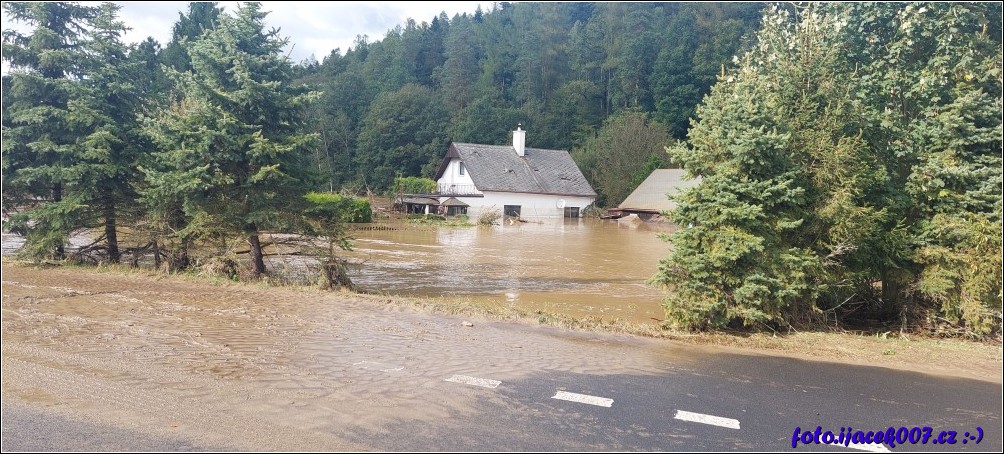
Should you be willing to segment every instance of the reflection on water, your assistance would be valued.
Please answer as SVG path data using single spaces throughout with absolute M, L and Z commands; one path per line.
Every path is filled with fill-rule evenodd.
M 376 230 L 355 232 L 354 250 L 348 254 L 359 266 L 351 270 L 352 280 L 362 289 L 393 294 L 429 296 L 462 296 L 482 301 L 513 304 L 526 309 L 541 309 L 578 316 L 588 315 L 648 322 L 662 318 L 662 292 L 644 283 L 656 272 L 659 260 L 668 254 L 668 244 L 657 237 L 658 232 L 648 225 L 633 227 L 620 226 L 614 221 L 584 220 L 558 220 L 545 223 L 528 223 L 490 227 Z

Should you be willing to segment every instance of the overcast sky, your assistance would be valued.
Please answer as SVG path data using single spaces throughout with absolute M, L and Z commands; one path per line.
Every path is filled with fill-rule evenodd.
M 459 13 L 473 13 L 479 4 L 486 12 L 491 9 L 492 2 L 462 1 L 442 1 L 436 2 L 414 1 L 337 1 L 291 2 L 263 1 L 263 9 L 271 12 L 266 18 L 266 26 L 279 28 L 282 36 L 289 37 L 293 46 L 291 57 L 294 62 L 299 62 L 313 55 L 320 61 L 335 48 L 340 48 L 343 54 L 351 46 L 357 35 L 368 35 L 370 41 L 381 40 L 389 29 L 405 23 L 406 19 L 413 18 L 417 23 L 428 22 L 444 10 L 450 18 Z M 179 12 L 187 10 L 188 2 L 175 1 L 155 2 L 125 2 L 114 2 L 122 5 L 119 16 L 131 30 L 124 37 L 126 42 L 140 42 L 150 35 L 164 46 L 170 39 L 172 26 L 177 21 Z M 234 11 L 238 2 L 218 2 L 227 11 Z M 9 25 L 5 14 L 2 26 L 6 29 Z

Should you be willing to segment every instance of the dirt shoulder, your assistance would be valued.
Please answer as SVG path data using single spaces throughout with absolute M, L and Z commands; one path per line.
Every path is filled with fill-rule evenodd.
M 809 332 L 778 336 L 763 334 L 748 335 L 714 334 L 690 335 L 661 331 L 653 327 L 591 319 L 580 320 L 561 315 L 538 312 L 530 313 L 511 308 L 488 306 L 457 299 L 412 298 L 325 292 L 307 287 L 268 287 L 262 284 L 236 283 L 201 277 L 159 274 L 155 272 L 120 268 L 95 269 L 72 267 L 38 268 L 6 261 L 2 264 L 4 297 L 29 298 L 40 297 L 31 286 L 41 282 L 51 286 L 63 282 L 68 288 L 85 281 L 91 292 L 141 291 L 156 288 L 167 288 L 174 297 L 182 299 L 204 299 L 212 292 L 254 295 L 260 300 L 308 301 L 313 300 L 335 301 L 356 306 L 379 308 L 385 311 L 388 306 L 449 315 L 461 315 L 475 321 L 502 321 L 514 323 L 551 325 L 572 330 L 607 332 L 655 337 L 717 351 L 738 354 L 784 356 L 805 360 L 873 366 L 946 376 L 1002 383 L 1002 346 L 954 339 L 938 339 L 888 333 L 873 335 Z M 13 291 L 10 283 L 22 283 Z M 11 316 L 5 310 L 3 318 Z

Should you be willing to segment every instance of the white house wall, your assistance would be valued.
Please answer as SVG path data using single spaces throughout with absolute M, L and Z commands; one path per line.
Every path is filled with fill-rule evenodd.
M 448 185 L 468 186 L 473 187 L 474 183 L 470 176 L 469 172 L 465 170 L 465 175 L 459 175 L 460 160 L 455 158 L 450 160 L 447 168 L 442 176 L 437 182 L 441 187 L 444 185 L 450 186 Z
M 578 207 L 581 216 L 582 211 L 594 201 L 594 197 L 548 195 L 542 194 L 499 192 L 485 191 L 483 197 L 463 197 L 458 199 L 469 205 L 468 214 L 471 218 L 476 218 L 483 209 L 496 209 L 501 213 L 505 205 L 519 205 L 521 209 L 521 217 L 525 219 L 544 218 L 561 218 L 564 214 L 564 209 L 559 207 L 559 200 L 564 200 L 564 207 Z

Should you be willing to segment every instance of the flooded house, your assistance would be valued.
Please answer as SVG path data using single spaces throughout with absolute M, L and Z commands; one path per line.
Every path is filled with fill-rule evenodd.
M 527 219 L 540 218 L 578 218 L 584 209 L 595 201 L 596 193 L 587 181 L 567 151 L 526 147 L 526 132 L 517 126 L 511 145 L 489 145 L 466 143 L 451 143 L 434 178 L 437 182 L 437 191 L 434 195 L 445 210 L 464 213 L 473 217 L 485 210 L 496 210 L 505 215 Z
M 685 179 L 685 169 L 656 169 L 621 203 L 615 208 L 609 210 L 611 217 L 619 218 L 634 214 L 644 222 L 655 218 L 665 212 L 675 209 L 677 203 L 669 198 L 684 189 L 697 186 L 701 182 L 701 178 Z

